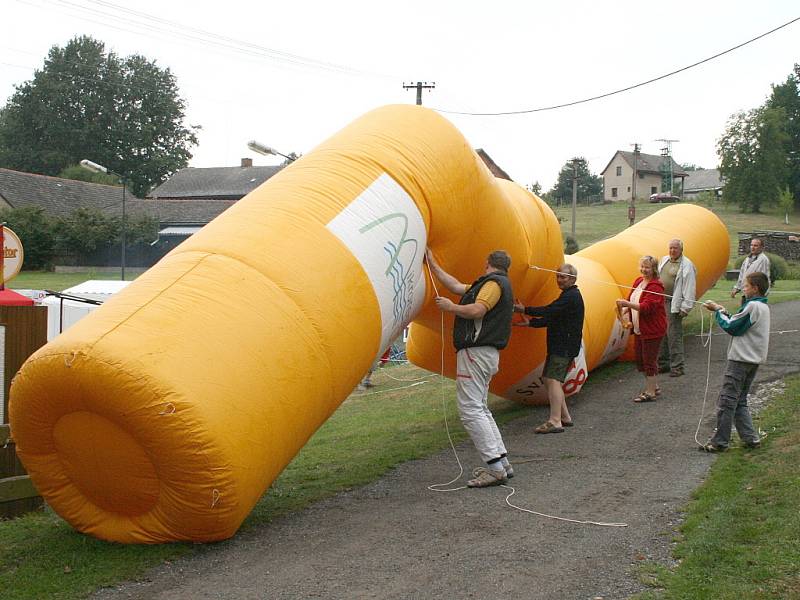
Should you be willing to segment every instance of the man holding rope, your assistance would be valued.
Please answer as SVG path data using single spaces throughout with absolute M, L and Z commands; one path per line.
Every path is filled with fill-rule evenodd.
M 499 365 L 499 350 L 505 348 L 510 337 L 513 312 L 513 294 L 507 273 L 512 261 L 506 252 L 497 249 L 488 256 L 483 275 L 471 284 L 465 284 L 443 270 L 428 248 L 426 256 L 431 271 L 447 290 L 461 297 L 458 304 L 438 295 L 434 301 L 441 311 L 455 314 L 453 342 L 457 352 L 457 366 L 456 377 L 457 403 L 461 420 L 486 466 L 475 469 L 471 480 L 466 484 L 470 487 L 487 487 L 503 484 L 513 473 L 501 435 L 487 403 L 489 384 Z
M 562 264 L 556 273 L 556 282 L 561 292 L 560 296 L 553 302 L 546 306 L 536 307 L 526 307 L 520 303 L 515 303 L 514 311 L 533 317 L 526 325 L 533 327 L 547 327 L 547 355 L 542 374 L 542 379 L 547 390 L 550 408 L 549 419 L 534 429 L 536 434 L 560 433 L 573 424 L 566 402 L 563 384 L 574 360 L 580 352 L 584 317 L 584 304 L 582 296 L 576 284 L 578 272 L 572 264 Z

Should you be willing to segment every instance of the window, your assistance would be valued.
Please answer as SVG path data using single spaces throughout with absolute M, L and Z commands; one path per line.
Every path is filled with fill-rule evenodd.
M 618 188 L 612 186 L 611 193 L 612 198 L 617 198 L 618 196 Z
M 631 192 L 631 188 L 629 185 L 627 188 L 627 192 L 629 193 Z
M 657 187 L 655 186 L 651 186 L 651 194 L 654 194 L 658 192 Z
M 644 179 L 645 175 L 643 172 L 640 172 L 638 173 L 639 179 Z
M 622 168 L 621 166 L 617 166 L 616 169 L 616 176 L 621 176 L 622 174 Z

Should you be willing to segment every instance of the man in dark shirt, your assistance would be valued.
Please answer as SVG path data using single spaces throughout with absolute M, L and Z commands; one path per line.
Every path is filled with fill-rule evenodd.
M 580 292 L 576 284 L 577 270 L 571 264 L 563 264 L 556 273 L 556 283 L 562 291 L 558 299 L 546 306 L 536 307 L 526 307 L 520 303 L 515 303 L 514 311 L 533 317 L 527 325 L 533 327 L 547 327 L 547 356 L 543 370 L 542 379 L 548 394 L 550 409 L 549 419 L 535 429 L 536 434 L 560 433 L 573 424 L 568 410 L 562 385 L 574 359 L 580 353 L 584 315 L 584 303 Z

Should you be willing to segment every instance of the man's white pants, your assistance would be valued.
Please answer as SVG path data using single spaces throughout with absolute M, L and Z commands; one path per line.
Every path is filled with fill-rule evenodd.
M 457 371 L 456 375 L 457 403 L 462 423 L 471 438 L 483 461 L 487 463 L 507 453 L 500 433 L 487 403 L 489 384 L 493 375 L 498 371 L 499 353 L 496 348 L 488 346 L 463 349 L 457 352 Z

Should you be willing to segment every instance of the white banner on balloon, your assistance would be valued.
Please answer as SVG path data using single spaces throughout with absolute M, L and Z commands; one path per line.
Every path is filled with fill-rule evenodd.
M 508 399 L 524 403 L 530 403 L 534 401 L 546 401 L 548 397 L 541 375 L 543 371 L 544 361 L 538 365 L 524 377 L 509 388 L 502 396 Z M 562 387 L 566 396 L 571 396 L 580 391 L 587 379 L 588 375 L 584 343 L 582 341 L 579 355 L 572 362 Z
M 422 263 L 427 243 L 427 234 L 422 216 L 413 200 L 396 181 L 384 172 L 326 226 L 348 247 L 367 273 L 380 305 L 382 321 L 381 345 L 376 351 L 376 359 L 419 312 L 425 297 L 425 284 Z

